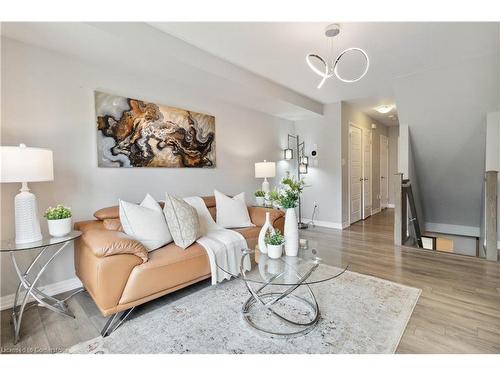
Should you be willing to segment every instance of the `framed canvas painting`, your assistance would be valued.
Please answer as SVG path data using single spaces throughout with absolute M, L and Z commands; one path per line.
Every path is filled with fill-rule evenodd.
M 178 168 L 213 168 L 216 164 L 215 135 L 215 117 L 210 115 L 129 98 L 95 91 L 95 103 L 97 122 L 98 167 L 155 167 Z

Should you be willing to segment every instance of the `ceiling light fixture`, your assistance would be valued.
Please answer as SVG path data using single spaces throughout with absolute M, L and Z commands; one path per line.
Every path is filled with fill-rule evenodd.
M 375 108 L 376 111 L 382 114 L 385 114 L 390 112 L 393 108 L 393 106 L 391 105 L 382 105 L 380 106 Z
M 343 51 L 333 60 L 333 37 L 337 36 L 340 32 L 340 26 L 337 24 L 331 24 L 325 30 L 325 36 L 330 39 L 331 63 L 330 63 L 317 54 L 311 53 L 306 56 L 306 61 L 311 70 L 323 78 L 318 85 L 317 88 L 321 88 L 326 80 L 334 75 L 343 82 L 350 83 L 357 82 L 365 76 L 369 68 L 369 58 L 366 52 L 360 48 L 354 47 L 349 48 Z M 366 64 L 364 71 L 359 77 L 352 79 L 348 79 L 341 77 L 338 71 L 338 64 L 342 58 L 348 53 L 353 53 L 359 53 L 364 57 Z M 320 62 L 322 66 L 321 70 L 312 64 L 314 59 Z

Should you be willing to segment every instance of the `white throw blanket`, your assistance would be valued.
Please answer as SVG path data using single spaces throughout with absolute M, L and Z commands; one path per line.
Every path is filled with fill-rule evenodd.
M 244 237 L 238 232 L 226 229 L 217 224 L 213 219 L 209 211 L 201 197 L 188 197 L 183 199 L 190 205 L 196 209 L 199 217 L 200 225 L 200 231 L 203 235 L 196 241 L 204 247 L 207 252 L 210 263 L 212 278 L 212 285 L 227 279 L 231 279 L 231 274 L 236 275 L 240 274 L 240 265 L 242 253 L 241 250 L 247 248 L 247 243 Z M 247 256 L 244 261 L 244 270 L 251 270 L 250 260 Z M 232 273 L 224 272 L 221 268 L 217 267 L 217 264 L 225 270 Z

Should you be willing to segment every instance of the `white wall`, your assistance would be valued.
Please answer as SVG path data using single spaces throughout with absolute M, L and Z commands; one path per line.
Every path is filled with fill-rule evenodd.
M 310 115 L 321 114 L 323 105 L 316 101 L 211 54 L 173 36 L 158 30 L 143 22 L 9 22 L 2 25 L 3 35 L 12 39 L 69 55 L 81 60 L 112 68 L 119 67 L 135 72 L 136 76 L 154 74 L 155 80 L 169 81 L 169 87 L 174 86 L 175 90 L 197 92 L 216 99 L 291 120 L 303 119 Z
M 318 203 L 315 221 L 324 225 L 341 228 L 341 142 L 341 103 L 333 103 L 324 106 L 324 116 L 313 119 L 295 122 L 296 131 L 305 142 L 306 151 L 309 155 L 313 144 L 318 144 L 318 156 L 316 160 L 312 159 L 308 172 L 304 177 L 307 183 L 311 185 L 304 190 L 302 201 L 303 212 L 302 217 L 311 219 L 314 200 Z
M 389 200 L 389 204 L 394 205 L 395 203 L 394 190 L 394 186 L 398 171 L 398 147 L 399 131 L 399 127 L 388 127 L 389 141 Z
M 46 207 L 60 202 L 72 207 L 75 220 L 89 219 L 97 208 L 116 204 L 119 198 L 137 202 L 148 192 L 158 199 L 162 199 L 165 191 L 182 196 L 193 195 L 211 195 L 214 187 L 230 194 L 246 191 L 249 201 L 254 190 L 260 186 L 261 181 L 254 178 L 254 162 L 262 160 L 281 160 L 281 150 L 285 145 L 287 132 L 293 133 L 293 123 L 289 121 L 215 100 L 192 89 L 183 89 L 181 84 L 158 78 L 153 70 L 147 75 L 125 70 L 117 66 L 112 69 L 7 39 L 2 38 L 1 127 L 1 145 L 15 145 L 22 142 L 28 145 L 50 148 L 54 153 L 55 181 L 31 184 L 32 191 L 37 195 L 40 212 Z M 213 169 L 109 169 L 97 167 L 96 150 L 96 137 L 93 94 L 95 89 L 211 114 L 216 117 L 217 168 Z M 2 238 L 12 237 L 14 231 L 13 200 L 19 186 L 15 184 L 2 185 L 1 200 Z M 56 260 L 41 282 L 41 286 L 74 277 L 72 251 L 68 251 Z M 10 260 L 3 254 L 1 258 L 1 297 L 13 293 L 17 281 Z M 280 174 L 289 167 L 286 162 L 279 162 L 278 169 Z M 23 258 L 26 263 L 32 258 L 32 253 Z M 46 230 L 46 223 L 42 220 L 42 228 Z
M 460 59 L 453 65 L 425 70 L 395 80 L 395 96 L 400 122 L 409 125 L 411 132 L 411 144 L 414 163 L 420 184 L 421 202 L 426 221 L 432 223 L 467 227 L 477 231 L 480 221 L 485 151 L 485 121 L 487 112 L 498 110 L 500 105 L 499 55 L 494 53 L 467 59 Z
M 398 154 L 398 173 L 403 173 L 403 179 L 409 179 L 412 189 L 412 191 L 417 212 L 417 216 L 420 225 L 421 231 L 425 231 L 425 218 L 421 198 L 420 187 L 417 172 L 415 167 L 410 129 L 407 123 L 401 123 L 399 129 Z M 394 178 L 392 186 L 394 193 L 395 180 Z M 407 210 L 408 217 L 411 217 L 411 211 Z

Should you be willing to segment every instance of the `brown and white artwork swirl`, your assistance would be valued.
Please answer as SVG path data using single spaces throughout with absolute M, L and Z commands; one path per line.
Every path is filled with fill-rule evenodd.
M 99 167 L 163 167 L 180 168 L 185 167 L 200 168 L 215 167 L 216 162 L 215 141 L 215 117 L 209 115 L 147 102 L 141 100 L 112 95 L 101 92 L 95 92 L 95 101 L 97 121 L 97 133 L 98 163 Z

